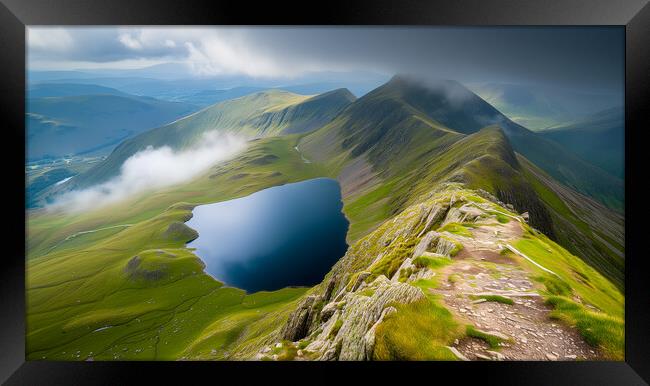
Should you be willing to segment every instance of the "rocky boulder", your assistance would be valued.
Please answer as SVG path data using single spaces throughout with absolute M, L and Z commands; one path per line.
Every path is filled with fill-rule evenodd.
M 374 346 L 374 333 L 377 323 L 394 310 L 384 311 L 388 308 L 394 308 L 390 304 L 409 303 L 425 298 L 423 292 L 418 288 L 405 283 L 392 282 L 382 275 L 377 277 L 368 287 L 374 291 L 370 296 L 348 291 L 343 298 L 344 304 L 340 310 L 335 310 L 331 317 L 323 326 L 322 330 L 305 349 L 309 351 L 315 351 L 320 353 L 318 359 L 327 360 L 364 360 L 371 359 Z

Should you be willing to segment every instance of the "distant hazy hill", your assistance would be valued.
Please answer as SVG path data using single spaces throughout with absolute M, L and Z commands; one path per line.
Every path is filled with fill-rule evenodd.
M 468 87 L 474 92 L 515 122 L 535 131 L 578 119 L 602 110 L 618 105 L 622 102 L 615 99 L 612 95 L 591 93 L 582 93 L 528 85 L 489 83 L 490 84 L 473 85 Z
M 362 71 L 346 72 L 318 72 L 308 73 L 288 79 L 270 79 L 240 75 L 223 75 L 207 77 L 194 75 L 184 66 L 168 64 L 148 67 L 136 70 L 96 70 L 74 71 L 28 71 L 28 81 L 29 85 L 43 82 L 52 83 L 92 84 L 117 89 L 128 94 L 149 96 L 170 101 L 180 101 L 205 106 L 225 100 L 245 95 L 249 93 L 275 88 L 306 95 L 318 94 L 340 88 L 346 88 L 356 95 L 362 95 L 382 84 L 389 78 L 385 75 Z
M 555 141 L 591 163 L 621 178 L 624 176 L 624 141 L 625 137 L 624 120 L 624 112 L 622 106 L 605 110 L 576 121 L 563 125 L 553 127 L 540 133 L 545 137 Z
M 170 96 L 170 99 L 193 104 L 200 106 L 207 106 L 221 102 L 226 100 L 233 99 L 265 90 L 264 88 L 258 87 L 237 87 L 229 89 L 207 89 L 176 96 Z
M 195 106 L 184 103 L 162 101 L 153 98 L 128 95 L 118 91 L 92 85 L 76 85 L 64 84 L 35 86 L 34 95 L 49 95 L 42 97 L 35 97 L 27 99 L 27 152 L 29 160 L 78 154 L 107 149 L 132 135 L 174 120 L 196 110 Z M 101 94 L 75 95 L 84 90 L 102 92 Z M 56 94 L 62 96 L 48 96 Z
M 172 96 L 173 90 L 168 96 L 170 100 L 181 101 L 202 106 L 206 106 L 220 102 L 225 100 L 232 99 L 262 91 L 266 90 L 269 88 L 250 86 L 245 87 L 236 87 L 228 89 L 207 89 L 180 95 Z M 355 84 L 353 83 L 334 82 L 330 83 L 315 83 L 291 85 L 277 88 L 279 89 L 302 95 L 311 95 L 325 93 L 331 90 L 341 88 L 348 88 L 354 95 L 363 95 L 368 92 L 373 88 L 364 83 Z
M 219 103 L 172 123 L 145 132 L 120 144 L 104 162 L 75 179 L 75 187 L 85 187 L 101 182 L 117 174 L 122 163 L 132 155 L 149 146 L 157 147 L 166 146 L 178 149 L 191 145 L 206 131 L 217 129 L 224 132 L 240 133 L 250 137 L 256 137 L 305 132 L 316 128 L 328 122 L 356 98 L 347 89 L 339 89 L 324 94 L 313 96 L 300 95 L 280 90 L 270 90 Z
M 76 83 L 36 83 L 28 86 L 26 98 L 57 97 L 71 96 L 92 95 L 110 95 L 129 96 L 129 95 L 116 89 L 92 84 Z

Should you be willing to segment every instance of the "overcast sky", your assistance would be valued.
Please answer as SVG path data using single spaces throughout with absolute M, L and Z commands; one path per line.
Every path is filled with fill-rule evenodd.
M 437 27 L 415 28 L 355 27 L 349 28 L 329 27 L 319 28 L 167 27 L 160 28 L 140 27 L 29 27 L 28 32 L 28 66 L 30 70 L 118 69 L 142 67 L 169 62 L 186 64 L 194 76 L 210 76 L 223 74 L 270 78 L 288 78 L 315 71 L 369 71 L 383 74 L 406 73 L 441 79 L 454 79 L 465 82 L 503 82 L 540 84 L 577 89 L 622 92 L 624 76 L 624 29 L 617 27 Z

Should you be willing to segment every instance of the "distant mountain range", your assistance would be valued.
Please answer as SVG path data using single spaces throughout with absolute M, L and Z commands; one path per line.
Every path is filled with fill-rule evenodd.
M 129 96 L 129 94 L 113 88 L 93 84 L 75 83 L 39 83 L 28 86 L 27 91 L 27 98 L 29 99 L 49 97 L 47 98 L 56 97 L 78 96 L 87 95 L 108 95 Z
M 616 107 L 595 113 L 584 118 L 561 125 L 551 127 L 541 133 L 544 137 L 553 140 L 582 158 L 618 177 L 623 178 L 624 174 L 625 144 L 624 111 L 622 107 Z
M 127 94 L 115 89 L 95 85 L 73 84 L 60 84 L 56 85 L 36 85 L 28 90 L 26 122 L 27 126 L 27 158 L 33 160 L 83 154 L 100 151 L 108 152 L 121 141 L 133 135 L 174 120 L 197 110 L 197 106 L 181 102 L 172 102 Z
M 517 84 L 491 83 L 469 85 L 470 89 L 516 123 L 534 131 L 542 130 L 577 119 L 581 119 L 598 112 L 622 104 L 620 97 L 613 94 L 590 92 L 581 92 L 541 86 Z
M 386 81 L 389 76 L 365 71 L 337 72 L 313 72 L 290 78 L 269 79 L 235 75 L 207 76 L 196 76 L 186 66 L 177 64 L 165 64 L 134 70 L 37 71 L 28 71 L 27 80 L 30 86 L 45 83 L 51 84 L 62 83 L 90 84 L 113 88 L 130 94 L 148 96 L 171 101 L 179 101 L 206 106 L 227 99 L 218 96 L 214 99 L 206 96 L 212 94 L 216 95 L 222 92 L 230 92 L 231 97 L 246 95 L 241 91 L 253 88 L 259 91 L 274 88 L 278 88 L 301 94 L 311 95 L 339 88 L 347 88 L 357 96 L 363 95 Z

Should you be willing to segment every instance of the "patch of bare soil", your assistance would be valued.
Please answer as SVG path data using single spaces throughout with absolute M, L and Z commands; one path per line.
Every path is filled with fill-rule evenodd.
M 361 156 L 345 166 L 337 178 L 341 186 L 342 193 L 342 197 L 346 199 L 365 190 L 368 187 L 374 185 L 375 182 L 378 182 L 378 178 L 376 178 L 376 173 L 372 171 L 372 167 L 370 163 L 367 162 L 364 156 Z

